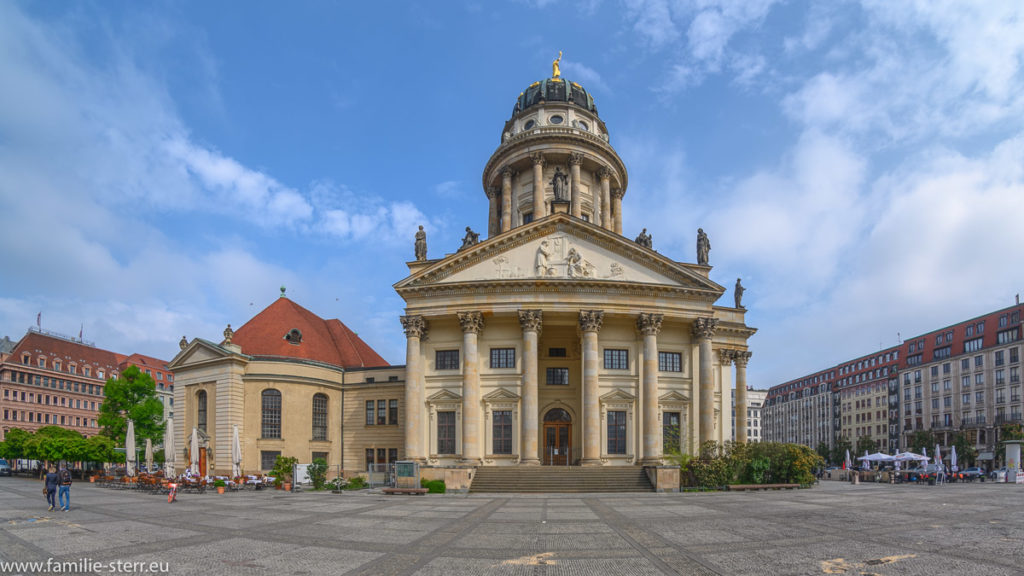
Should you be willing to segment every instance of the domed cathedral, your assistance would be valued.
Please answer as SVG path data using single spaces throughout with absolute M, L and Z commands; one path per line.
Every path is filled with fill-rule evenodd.
M 700 231 L 696 263 L 678 261 L 655 250 L 646 229 L 633 241 L 622 236 L 622 200 L 628 185 L 627 173 L 591 95 L 580 85 L 560 76 L 557 60 L 551 77 L 530 84 L 516 99 L 511 118 L 504 123 L 499 145 L 483 169 L 483 187 L 488 199 L 488 238 L 482 242 L 470 228 L 458 251 L 433 260 L 427 256 L 424 230 L 417 233 L 416 260 L 408 263 L 411 274 L 394 286 L 407 305 L 401 320 L 407 338 L 405 456 L 429 466 L 657 466 L 669 451 L 696 452 L 702 442 L 730 440 L 732 389 L 737 388 L 737 440 L 745 440 L 745 368 L 750 355 L 746 341 L 756 330 L 746 326 L 739 295 L 733 307 L 715 305 L 726 289 L 709 279 L 708 238 Z

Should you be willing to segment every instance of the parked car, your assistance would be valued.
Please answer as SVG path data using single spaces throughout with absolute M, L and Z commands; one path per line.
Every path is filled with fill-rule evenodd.
M 0 458 L 0 476 L 12 476 L 12 470 L 8 462 L 4 459 Z
M 1008 468 L 1004 466 L 998 469 L 994 470 L 990 473 L 990 479 L 994 480 L 998 480 L 1001 475 L 1004 479 L 1005 478 Z
M 985 473 L 980 467 L 970 467 L 965 469 L 961 472 L 966 480 L 970 480 L 972 481 L 980 478 L 984 481 Z

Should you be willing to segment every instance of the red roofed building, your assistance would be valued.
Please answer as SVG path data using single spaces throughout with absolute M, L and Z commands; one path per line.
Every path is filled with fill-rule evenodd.
M 193 429 L 198 439 L 197 466 L 201 474 L 234 475 L 233 438 L 237 428 L 241 453 L 240 471 L 249 474 L 270 471 L 277 455 L 297 457 L 302 464 L 323 457 L 335 475 L 345 460 L 354 468 L 370 450 L 376 460 L 387 462 L 397 460 L 402 437 L 398 400 L 404 397 L 404 366 L 392 366 L 340 320 L 323 318 L 285 297 L 283 289 L 280 297 L 235 331 L 227 326 L 219 343 L 199 338 L 180 341 L 181 351 L 169 365 L 174 383 L 174 404 L 178 406 L 175 433 L 174 466 L 179 472 L 191 466 Z M 367 405 L 371 417 L 364 418 Z

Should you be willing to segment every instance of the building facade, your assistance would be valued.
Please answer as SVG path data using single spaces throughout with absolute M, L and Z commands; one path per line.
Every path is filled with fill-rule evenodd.
M 763 441 L 801 444 L 814 448 L 821 444 L 832 446 L 835 439 L 841 431 L 837 429 L 837 418 L 840 408 L 838 395 L 832 393 L 836 377 L 836 370 L 831 368 L 773 387 L 767 392 L 764 406 L 762 410 Z
M 634 241 L 622 236 L 622 201 L 629 177 L 590 96 L 582 86 L 555 75 L 529 85 L 515 101 L 512 117 L 504 124 L 500 143 L 483 170 L 483 187 L 488 199 L 488 239 L 478 243 L 470 232 L 458 252 L 430 260 L 423 251 L 409 265 L 410 275 L 394 286 L 407 305 L 402 321 L 407 338 L 405 455 L 428 465 L 617 465 L 660 464 L 666 450 L 696 451 L 701 442 L 730 439 L 729 415 L 734 381 L 745 421 L 745 369 L 750 356 L 746 341 L 755 331 L 744 323 L 745 308 L 714 305 L 726 290 L 710 279 L 706 237 L 698 240 L 697 263 L 685 263 L 655 251 L 646 230 Z
M 117 378 L 120 371 L 133 364 L 130 360 L 144 358 L 138 355 L 125 356 L 96 347 L 91 343 L 32 327 L 7 353 L 0 357 L 0 441 L 6 435 L 6 431 L 16 427 L 30 432 L 44 426 L 55 425 L 74 430 L 88 437 L 99 433 L 98 412 L 104 398 L 104 388 L 108 378 Z M 166 367 L 166 361 L 145 357 L 152 364 Z
M 759 390 L 748 388 L 747 393 L 747 433 L 746 437 L 749 442 L 759 442 L 763 440 L 762 421 L 762 411 L 767 395 L 768 390 Z M 737 439 L 736 428 L 736 417 L 735 394 L 732 409 L 732 439 Z

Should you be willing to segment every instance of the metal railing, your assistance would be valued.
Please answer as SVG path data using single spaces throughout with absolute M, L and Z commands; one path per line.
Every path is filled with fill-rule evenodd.
M 395 462 L 389 463 L 367 464 L 367 483 L 370 488 L 391 487 L 395 487 Z

